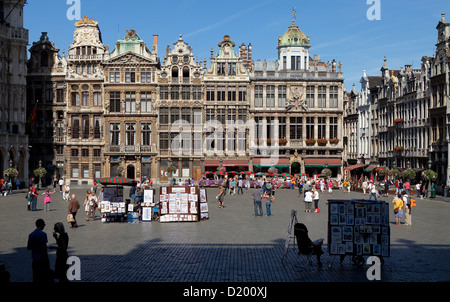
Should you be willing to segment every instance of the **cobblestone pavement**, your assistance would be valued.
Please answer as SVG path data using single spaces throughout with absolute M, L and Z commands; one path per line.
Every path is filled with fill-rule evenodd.
M 276 193 L 276 199 L 272 207 L 272 216 L 255 217 L 249 189 L 243 195 L 225 196 L 225 208 L 218 208 L 214 198 L 219 189 L 208 189 L 210 219 L 205 221 L 177 223 L 141 222 L 136 224 L 124 223 L 104 223 L 99 219 L 95 221 L 85 221 L 83 210 L 76 215 L 80 228 L 70 229 L 66 223 L 67 203 L 63 201 L 59 192 L 53 195 L 50 211 L 43 211 L 43 195 L 38 198 L 38 211 L 32 212 L 26 210 L 25 189 L 0 198 L 0 261 L 4 262 L 13 282 L 31 282 L 31 254 L 26 248 L 28 234 L 34 230 L 35 219 L 44 218 L 50 245 L 54 243 L 52 235 L 54 222 L 63 221 L 69 236 L 69 255 L 79 257 L 81 261 L 81 282 L 295 282 L 299 281 L 316 282 L 367 282 L 368 265 L 354 266 L 348 256 L 341 266 L 335 257 L 323 256 L 324 265 L 319 269 L 316 265 L 303 267 L 306 259 L 298 255 L 292 239 L 283 258 L 291 210 L 297 210 L 297 219 L 307 225 L 311 239 L 325 238 L 325 248 L 327 240 L 328 209 L 326 205 L 327 198 L 338 199 L 363 198 L 363 194 L 357 192 L 345 193 L 336 190 L 331 194 L 322 193 L 319 205 L 321 213 L 304 213 L 304 203 L 299 199 L 297 190 L 280 189 Z M 450 227 L 447 222 L 450 206 L 446 198 L 417 200 L 417 207 L 413 209 L 412 226 L 396 225 L 391 213 L 391 255 L 386 259 L 381 271 L 381 282 L 450 282 Z M 72 190 L 82 202 L 86 188 L 79 187 Z M 49 254 L 53 269 L 56 254 L 50 250 Z M 392 197 L 385 198 L 392 209 Z

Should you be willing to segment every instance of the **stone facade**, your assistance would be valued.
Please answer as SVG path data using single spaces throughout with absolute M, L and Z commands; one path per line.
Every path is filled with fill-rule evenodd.
M 72 183 L 92 183 L 96 178 L 120 175 L 132 178 L 148 177 L 155 181 L 166 182 L 171 178 L 182 179 L 193 178 L 197 181 L 205 171 L 215 172 L 220 166 L 237 173 L 248 170 L 265 172 L 272 166 L 278 167 L 279 172 L 317 174 L 325 167 L 331 168 L 334 178 L 342 175 L 344 88 L 341 64 L 334 61 L 322 62 L 319 56 L 309 57 L 309 38 L 299 29 L 294 20 L 285 33 L 279 37 L 277 46 L 279 57 L 277 61 L 252 61 L 252 44 L 237 46 L 227 34 L 218 44 L 218 52 L 212 48 L 209 63 L 196 60 L 193 50 L 181 36 L 171 47 L 167 46 L 165 55 L 161 63 L 158 56 L 158 36 L 154 36 L 153 44 L 150 50 L 133 29 L 128 30 L 124 38 L 117 41 L 113 51 L 103 44 L 99 27 L 96 21 L 86 17 L 75 23 L 74 39 L 67 56 L 58 57 L 52 42 L 48 46 L 56 59 L 43 73 L 29 74 L 30 90 L 36 91 L 36 83 L 45 80 L 53 90 L 53 101 L 47 108 L 56 119 L 54 123 L 53 158 L 45 159 L 62 170 L 54 169 L 54 174 L 63 176 Z M 38 60 L 44 43 L 37 43 L 29 62 Z M 66 123 L 68 129 L 58 133 L 58 122 Z M 62 86 L 63 105 L 57 101 Z M 55 139 L 64 135 L 64 140 Z
M 0 2 L 0 117 L 0 171 L 3 179 L 3 171 L 10 167 L 14 168 L 19 171 L 18 179 L 26 183 L 29 176 L 29 144 L 26 132 L 27 123 L 26 100 L 27 51 L 28 37 L 28 30 L 23 27 L 23 10 L 26 0 L 5 0 Z

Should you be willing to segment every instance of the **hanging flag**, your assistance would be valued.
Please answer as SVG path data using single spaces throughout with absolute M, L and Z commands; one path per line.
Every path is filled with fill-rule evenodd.
M 37 107 L 38 101 L 36 101 L 34 108 L 29 117 L 27 121 L 27 124 L 30 126 L 32 126 L 34 123 L 36 119 L 37 115 Z

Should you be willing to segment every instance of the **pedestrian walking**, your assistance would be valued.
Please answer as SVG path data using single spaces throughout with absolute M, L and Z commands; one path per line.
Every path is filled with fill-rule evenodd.
M 32 187 L 30 186 L 28 189 L 27 196 L 26 194 L 27 204 L 27 210 L 30 211 L 31 211 L 31 206 L 33 195 Z
M 51 191 L 47 188 L 45 192 L 42 193 L 43 196 L 44 194 L 44 211 L 50 211 L 50 207 L 51 199 L 50 195 L 51 195 L 55 192 L 49 192 Z
M 364 180 L 362 184 L 362 186 L 363 194 L 366 195 L 368 187 L 369 187 L 369 185 L 367 181 L 368 180 Z
M 33 282 L 40 283 L 47 283 L 51 281 L 51 276 L 49 259 L 47 251 L 47 234 L 43 230 L 45 227 L 45 223 L 43 219 L 37 219 L 35 223 L 36 228 L 33 232 L 29 234 L 28 239 L 27 246 L 27 250 L 31 250 L 32 254 L 32 262 Z
M 31 211 L 37 211 L 37 200 L 38 194 L 36 188 L 37 188 L 37 184 L 34 184 L 32 187 L 32 192 L 31 207 Z
M 254 202 L 254 208 L 255 216 L 263 216 L 262 203 L 262 193 L 261 189 L 257 188 L 252 192 L 251 197 Z
M 304 200 L 305 204 L 305 212 L 311 212 L 313 199 L 312 195 L 313 196 L 312 192 L 308 190 L 308 191 L 305 192 L 305 196 Z
M 328 193 L 331 194 L 332 194 L 332 183 L 330 179 L 328 182 Z
M 220 208 L 224 208 L 223 202 L 224 202 L 225 189 L 221 184 L 219 187 L 219 193 L 216 197 L 216 198 L 218 202 L 218 207 Z
M 71 227 L 73 228 L 77 228 L 78 226 L 76 219 L 76 215 L 79 208 L 80 208 L 80 204 L 78 200 L 75 197 L 77 196 L 74 194 L 73 193 L 69 202 L 68 209 L 69 214 L 72 214 L 73 220 L 71 223 Z
M 60 178 L 58 182 L 60 189 L 61 194 L 62 194 L 64 182 L 63 178 Z
M 320 212 L 318 205 L 319 201 L 319 191 L 315 189 L 313 189 L 313 194 L 314 208 L 314 212 L 318 213 L 319 212 Z
M 92 220 L 95 220 L 95 211 L 97 198 L 95 196 L 94 192 L 90 192 L 89 190 L 87 191 L 91 193 L 90 194 L 86 196 L 86 199 L 84 203 L 85 209 L 86 211 L 87 209 L 86 217 L 86 221 L 89 221 L 92 216 Z
M 53 186 L 53 190 L 55 193 L 56 189 L 56 185 L 58 184 L 58 179 L 55 175 L 55 179 L 54 177 L 52 184 Z
M 375 184 L 371 181 L 368 186 L 369 194 L 369 200 L 372 200 L 372 196 L 377 202 L 377 192 Z
M 404 209 L 403 207 L 405 218 L 405 225 L 412 225 L 412 221 L 411 212 L 413 204 L 415 207 L 415 200 L 414 200 L 406 194 L 403 197 Z
M 392 201 L 394 204 L 394 214 L 396 221 L 396 225 L 400 225 L 401 223 L 401 219 L 403 216 L 403 204 L 402 195 L 400 194 L 398 194 L 396 198 Z
M 385 180 L 384 185 L 384 193 L 385 197 L 388 197 L 389 193 L 388 194 L 389 188 L 390 185 L 388 180 Z
M 56 247 L 50 247 L 56 249 L 55 272 L 55 277 L 61 282 L 68 282 L 67 275 L 67 271 L 69 267 L 67 263 L 68 255 L 67 251 L 69 239 L 68 235 L 65 231 L 64 226 L 61 222 L 57 222 L 54 226 L 54 230 L 53 235 L 56 241 Z

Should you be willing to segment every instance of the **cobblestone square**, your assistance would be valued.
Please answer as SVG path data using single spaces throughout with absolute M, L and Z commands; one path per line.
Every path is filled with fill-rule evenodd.
M 253 189 L 245 191 L 243 195 L 226 195 L 223 208 L 218 208 L 215 198 L 218 188 L 208 188 L 209 221 L 162 223 L 158 221 L 134 223 L 105 223 L 100 220 L 98 211 L 96 221 L 85 221 L 83 210 L 79 211 L 77 217 L 79 228 L 73 229 L 66 223 L 67 205 L 59 193 L 53 195 L 50 211 L 43 211 L 43 197 L 38 198 L 38 212 L 27 211 L 24 189 L 6 197 L 0 197 L 0 225 L 1 231 L 0 244 L 1 248 L 0 261 L 4 262 L 13 282 L 32 282 L 31 252 L 26 250 L 28 234 L 35 230 L 34 221 L 42 217 L 45 221 L 49 244 L 55 243 L 52 235 L 54 222 L 64 222 L 69 236 L 69 256 L 78 256 L 81 262 L 81 282 L 329 282 L 369 282 L 366 275 L 369 265 L 355 266 L 348 257 L 341 266 L 337 257 L 330 257 L 325 253 L 322 257 L 323 266 L 319 269 L 313 256 L 313 265 L 303 268 L 306 259 L 298 255 L 292 239 L 283 260 L 291 210 L 297 210 L 297 220 L 307 225 L 311 239 L 325 238 L 324 248 L 326 252 L 328 215 L 327 199 L 347 199 L 364 197 L 362 193 L 356 192 L 344 193 L 336 189 L 332 194 L 322 193 L 319 204 L 320 213 L 305 213 L 303 200 L 298 199 L 298 190 L 281 189 L 276 191 L 276 199 L 272 206 L 272 216 L 255 217 L 250 193 Z M 412 226 L 396 225 L 394 217 L 390 214 L 391 242 L 390 257 L 386 258 L 381 271 L 381 282 L 448 282 L 450 274 L 450 228 L 446 221 L 450 205 L 443 197 L 435 199 L 417 200 L 417 207 L 413 209 Z M 82 204 L 86 188 L 79 187 L 72 190 Z M 54 268 L 55 253 L 50 250 L 49 255 L 52 268 Z M 386 198 L 392 210 L 392 196 Z

